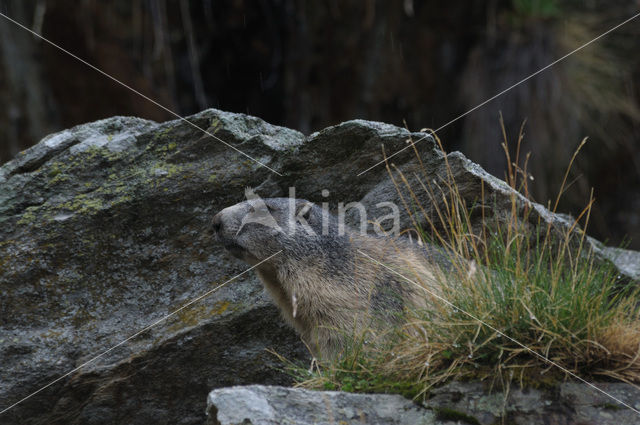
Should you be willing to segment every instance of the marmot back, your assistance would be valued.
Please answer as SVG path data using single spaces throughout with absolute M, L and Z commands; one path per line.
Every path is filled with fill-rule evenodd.
M 245 201 L 224 209 L 214 217 L 211 230 L 230 253 L 252 265 L 260 264 L 256 269 L 265 287 L 280 309 L 284 319 L 296 329 L 316 357 L 334 358 L 344 346 L 345 338 L 368 328 L 378 328 L 392 321 L 398 323 L 407 309 L 426 307 L 430 294 L 404 279 L 401 274 L 437 292 L 439 268 L 417 247 L 403 240 L 362 235 L 349 228 L 340 226 L 337 218 L 309 201 L 290 198 L 269 198 Z M 380 265 L 371 259 L 377 260 L 394 271 Z

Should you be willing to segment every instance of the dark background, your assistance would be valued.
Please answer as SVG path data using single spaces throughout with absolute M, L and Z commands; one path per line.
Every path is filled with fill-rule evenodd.
M 0 0 L 0 11 L 183 116 L 210 107 L 249 114 L 308 133 L 354 118 L 383 121 L 416 130 L 427 127 L 435 129 L 640 11 L 639 0 L 579 1 L 531 0 L 323 1 L 264 0 L 248 1 L 178 0 Z M 577 216 L 588 202 L 592 187 L 596 198 L 588 233 L 612 244 L 640 248 L 640 17 L 438 132 L 447 150 L 459 150 L 502 179 L 506 168 L 499 117 L 502 112 L 513 156 L 520 126 L 527 119 L 520 159 L 531 153 L 528 163 L 530 195 L 541 204 L 555 199 L 571 156 L 584 137 L 590 137 L 573 166 L 559 210 Z M 132 115 L 160 121 L 175 117 L 0 17 L 0 164 L 49 133 L 81 123 L 116 115 Z

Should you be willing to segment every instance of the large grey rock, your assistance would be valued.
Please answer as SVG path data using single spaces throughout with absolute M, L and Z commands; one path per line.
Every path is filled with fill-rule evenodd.
M 207 425 L 311 425 L 358 424 L 383 425 L 433 425 L 445 423 L 436 420 L 435 414 L 398 395 L 355 394 L 331 391 L 315 391 L 273 386 L 252 385 L 218 389 L 211 391 L 207 399 Z
M 158 124 L 140 119 L 116 117 L 72 128 L 50 136 L 0 168 L 0 365 L 0 409 L 4 409 L 74 369 L 73 373 L 2 414 L 2 423 L 111 423 L 125 420 L 130 423 L 202 423 L 205 392 L 212 387 L 246 383 L 285 384 L 291 379 L 276 368 L 276 358 L 264 350 L 269 347 L 291 359 L 306 358 L 306 351 L 293 331 L 285 327 L 251 272 L 89 363 L 83 364 L 247 268 L 200 236 L 214 212 L 243 199 L 245 186 L 255 187 L 262 196 L 287 195 L 289 186 L 296 186 L 297 196 L 318 200 L 325 185 L 332 193 L 328 200 L 359 199 L 386 173 L 382 167 L 361 180 L 352 178 L 361 167 L 381 159 L 380 143 L 395 149 L 405 143 L 408 132 L 386 124 L 361 122 L 345 123 L 306 138 L 296 131 L 273 126 L 251 116 L 207 110 L 188 119 L 282 174 L 277 175 L 181 120 Z M 332 186 L 333 181 L 354 184 Z
M 158 124 L 138 119 L 118 117 L 81 126 L 50 136 L 0 169 L 0 411 L 9 406 L 248 268 L 225 255 L 221 248 L 199 238 L 209 218 L 219 209 L 241 199 L 245 186 L 258 186 L 272 172 L 240 157 L 231 150 L 181 121 Z M 293 331 L 285 327 L 253 274 L 247 273 L 214 293 L 132 339 L 1 415 L 2 424 L 47 423 L 203 423 L 204 395 L 212 387 L 254 382 L 287 384 L 291 380 L 276 368 L 278 361 L 265 350 L 271 348 L 288 357 L 305 358 L 306 351 Z M 283 152 L 305 141 L 300 133 L 266 124 L 258 119 L 208 110 L 190 119 L 198 125 L 217 132 L 227 141 L 277 168 Z
M 488 425 L 505 423 L 517 425 L 569 425 L 573 424 L 596 425 L 632 425 L 640 423 L 639 414 L 585 385 L 566 382 L 549 391 L 512 389 L 506 392 L 499 391 L 493 392 L 487 390 L 479 383 L 452 383 L 432 391 L 432 396 L 422 407 L 398 395 L 368 394 L 356 394 L 255 385 L 216 389 L 210 392 L 207 401 L 208 425 L 268 425 L 289 424 L 304 425 L 345 424 L 452 425 L 456 424 L 473 425 Z M 640 410 L 640 390 L 629 385 L 616 383 L 599 383 L 599 387 L 635 409 Z
M 215 212 L 244 198 L 244 188 L 251 185 L 261 196 L 286 196 L 294 185 L 296 196 L 330 204 L 362 200 L 375 206 L 376 202 L 398 199 L 390 188 L 386 169 L 381 165 L 358 177 L 359 173 L 383 158 L 381 145 L 390 153 L 406 146 L 406 139 L 424 137 L 390 125 L 363 121 L 350 121 L 305 137 L 299 132 L 271 125 L 251 116 L 208 110 L 187 119 L 281 174 L 276 174 L 181 120 L 158 124 L 140 119 L 117 117 L 82 125 L 50 136 L 0 168 L 0 412 L 58 378 L 62 379 L 0 415 L 2 424 L 45 423 L 203 423 L 206 392 L 215 387 L 252 383 L 287 384 L 291 380 L 277 368 L 278 363 L 267 347 L 291 359 L 306 359 L 306 351 L 293 331 L 285 327 L 251 271 L 163 321 L 165 316 L 248 268 L 200 235 Z M 449 154 L 469 197 L 478 195 L 479 178 L 492 179 L 459 153 Z M 422 161 L 433 174 L 443 170 L 444 157 L 430 138 L 419 143 Z M 411 148 L 392 159 L 401 169 L 410 169 L 418 163 Z M 629 258 L 620 272 L 637 274 L 636 252 L 615 256 Z M 90 359 L 127 340 L 95 361 Z M 541 209 L 550 220 L 564 220 Z M 411 225 L 405 215 L 402 225 Z

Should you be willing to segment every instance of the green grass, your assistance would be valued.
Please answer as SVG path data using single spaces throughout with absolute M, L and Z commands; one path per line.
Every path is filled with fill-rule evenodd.
M 556 0 L 513 0 L 513 6 L 515 11 L 520 14 L 525 16 L 546 18 L 553 17 L 557 17 L 561 14 L 561 10 Z
M 598 260 L 586 244 L 584 231 L 579 228 L 579 220 L 586 229 L 593 199 L 572 225 L 558 228 L 544 223 L 514 194 L 511 200 L 511 210 L 506 215 L 494 214 L 484 216 L 492 203 L 481 194 L 474 200 L 464 199 L 448 166 L 447 175 L 439 177 L 437 193 L 425 175 L 420 189 L 411 186 L 408 179 L 396 170 L 390 174 L 398 188 L 403 187 L 411 192 L 412 215 L 415 223 L 427 223 L 427 227 L 418 229 L 426 240 L 441 247 L 448 256 L 449 264 L 439 281 L 442 299 L 429 297 L 428 308 L 406 311 L 406 321 L 382 335 L 372 330 L 353 336 L 340 357 L 333 362 L 320 362 L 312 371 L 289 363 L 290 369 L 302 387 L 360 392 L 398 393 L 417 398 L 425 396 L 430 388 L 452 379 L 485 379 L 489 384 L 507 387 L 512 381 L 524 386 L 548 386 L 564 379 L 604 377 L 630 382 L 640 382 L 640 321 L 637 285 L 619 283 L 617 270 L 611 265 Z M 528 196 L 526 163 L 517 166 L 519 152 L 514 159 L 508 157 L 507 184 Z M 420 204 L 414 190 L 426 190 L 435 208 L 430 210 Z M 406 282 L 428 288 L 425 282 Z M 505 136 L 505 152 L 509 152 Z

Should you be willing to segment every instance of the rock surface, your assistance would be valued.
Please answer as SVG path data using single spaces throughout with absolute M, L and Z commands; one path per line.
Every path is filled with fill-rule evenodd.
M 249 161 L 240 160 L 233 151 L 213 140 L 204 139 L 199 131 L 183 122 L 157 124 L 137 119 L 118 117 L 84 125 L 53 135 L 1 168 L 0 175 L 0 380 L 0 405 L 2 410 L 245 270 L 246 266 L 223 253 L 221 248 L 199 238 L 210 217 L 218 210 L 241 199 L 245 186 L 260 185 L 271 172 Z M 278 361 L 266 349 L 271 347 L 287 357 L 304 358 L 307 352 L 293 331 L 285 327 L 253 274 L 248 273 L 111 351 L 1 415 L 1 424 L 50 423 L 203 423 L 206 393 L 213 387 L 246 383 L 286 384 L 291 380 L 276 368 Z M 207 111 L 191 119 L 211 131 L 218 125 L 220 137 L 267 161 L 303 142 L 303 136 L 295 131 L 273 127 L 251 117 Z
M 263 425 L 346 424 L 354 423 L 375 425 L 380 424 L 435 424 L 435 413 L 427 411 L 404 397 L 397 395 L 354 394 L 331 391 L 313 391 L 283 387 L 255 385 L 251 386 L 239 386 L 214 390 L 207 397 L 207 425 L 259 424 Z
M 211 388 L 244 384 L 287 384 L 291 380 L 277 368 L 277 358 L 265 350 L 272 349 L 290 359 L 306 359 L 308 354 L 294 333 L 284 325 L 252 272 L 246 273 L 194 303 L 188 303 L 248 269 L 201 236 L 214 212 L 244 199 L 244 188 L 253 186 L 261 196 L 286 196 L 294 185 L 297 197 L 331 204 L 361 200 L 374 209 L 377 202 L 398 200 L 383 165 L 357 175 L 383 158 L 381 144 L 388 153 L 407 146 L 409 136 L 416 140 L 426 135 L 382 123 L 350 121 L 307 136 L 293 130 L 273 126 L 251 116 L 207 110 L 187 119 L 278 172 L 274 173 L 183 121 L 159 123 L 133 118 L 113 117 L 51 135 L 0 168 L 0 411 L 21 402 L 0 415 L 1 424 L 204 423 L 205 395 Z M 503 206 L 509 189 L 458 153 L 447 155 L 470 202 L 477 196 L 481 177 Z M 418 144 L 421 160 L 433 177 L 444 170 L 444 157 L 429 137 Z M 627 276 L 638 278 L 639 253 L 602 248 Z M 404 171 L 417 167 L 414 153 L 409 149 L 392 159 Z M 538 207 L 541 217 L 564 224 L 566 219 Z M 58 378 L 62 378 L 33 396 L 29 396 Z M 412 225 L 405 214 L 402 227 Z
M 292 388 L 254 385 L 217 389 L 210 392 L 207 401 L 207 425 L 277 425 L 281 424 L 312 425 L 354 424 L 427 425 L 488 425 L 505 423 L 517 425 L 579 424 L 588 425 L 633 425 L 640 422 L 640 415 L 583 385 L 568 383 L 563 384 L 554 392 L 514 389 L 505 394 L 501 392 L 490 393 L 477 383 L 452 383 L 433 391 L 433 396 L 422 407 L 398 395 L 368 394 L 355 394 L 327 391 L 314 391 Z M 640 410 L 640 390 L 624 384 L 609 383 L 597 385 L 622 401 Z

